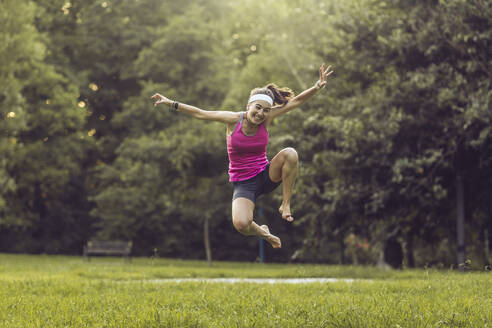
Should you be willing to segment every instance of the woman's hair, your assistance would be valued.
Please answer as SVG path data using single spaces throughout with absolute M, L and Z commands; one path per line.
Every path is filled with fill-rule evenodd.
M 278 104 L 282 105 L 286 103 L 292 98 L 294 97 L 294 92 L 290 89 L 286 87 L 280 88 L 274 84 L 271 83 L 262 88 L 256 88 L 251 91 L 250 97 L 257 94 L 265 94 L 271 97 L 274 101 L 274 105 Z

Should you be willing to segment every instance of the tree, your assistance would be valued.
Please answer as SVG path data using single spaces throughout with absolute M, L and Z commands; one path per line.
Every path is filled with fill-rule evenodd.
M 450 240 L 454 229 L 449 229 L 454 210 L 454 179 L 460 162 L 468 177 L 479 176 L 485 180 L 489 169 L 476 167 L 477 161 L 455 161 L 461 158 L 482 158 L 479 162 L 487 162 L 490 155 L 488 137 L 490 92 L 488 63 L 482 60 L 491 46 L 481 38 L 491 32 L 485 23 L 491 8 L 482 1 L 464 3 L 457 1 L 411 4 L 401 1 L 393 5 L 369 3 L 366 11 L 353 10 L 351 20 L 338 21 L 335 26 L 345 42 L 331 44 L 330 52 L 339 51 L 344 57 L 346 87 L 353 88 L 352 94 L 337 86 L 338 95 L 349 94 L 337 103 L 343 111 L 339 119 L 335 116 L 313 123 L 305 133 L 317 128 L 321 133 L 320 139 L 322 153 L 315 154 L 320 163 L 313 172 L 313 182 L 332 180 L 311 195 L 331 195 L 323 199 L 330 219 L 321 219 L 321 224 L 337 229 L 350 226 L 366 234 L 372 233 L 366 228 L 386 226 L 387 232 L 397 228 L 411 259 L 413 239 L 417 238 L 429 245 L 436 245 L 435 239 Z M 419 259 L 423 261 L 433 261 L 438 257 L 447 262 L 451 259 L 440 253 L 437 257 Z M 462 35 L 468 35 L 465 40 L 475 40 L 473 44 L 463 45 Z M 338 217 L 343 218 L 344 223 L 329 225 Z M 348 219 L 355 217 L 365 218 L 359 222 Z M 479 180 L 470 181 L 475 185 L 480 185 Z M 340 49 L 342 45 L 351 47 L 347 50 Z M 487 189 L 478 192 L 488 194 Z M 366 224 L 370 218 L 374 224 Z
M 77 232 L 74 226 L 83 226 L 83 217 L 75 207 L 68 208 L 65 204 L 69 202 L 82 204 L 86 200 L 77 197 L 76 187 L 80 187 L 81 168 L 87 145 L 81 138 L 85 114 L 77 107 L 78 89 L 58 73 L 52 65 L 45 63 L 46 54 L 42 36 L 38 33 L 33 24 L 36 7 L 30 2 L 11 3 L 7 1 L 8 26 L 13 28 L 7 32 L 6 48 L 14 56 L 10 70 L 11 87 L 5 98 L 6 104 L 12 106 L 6 116 L 11 120 L 17 117 L 25 122 L 24 128 L 11 131 L 9 141 L 15 147 L 15 151 L 9 159 L 7 170 L 11 180 L 15 181 L 15 188 L 10 188 L 6 196 L 9 211 L 15 222 L 10 231 L 22 234 L 32 235 L 32 238 L 25 238 L 23 243 L 10 243 L 13 250 L 21 250 L 59 252 L 65 251 L 81 241 L 84 231 Z
M 23 83 L 18 77 L 19 72 L 24 70 L 22 61 L 32 57 L 39 57 L 42 47 L 35 39 L 34 29 L 32 25 L 34 7 L 25 2 L 5 1 L 0 4 L 0 54 L 2 61 L 0 68 L 0 130 L 2 134 L 0 138 L 0 227 L 20 226 L 24 224 L 22 218 L 17 215 L 18 209 L 8 205 L 8 196 L 17 192 L 17 183 L 11 173 L 12 161 L 16 152 L 22 147 L 18 139 L 19 133 L 26 128 L 26 120 L 23 107 L 25 100 L 21 94 Z

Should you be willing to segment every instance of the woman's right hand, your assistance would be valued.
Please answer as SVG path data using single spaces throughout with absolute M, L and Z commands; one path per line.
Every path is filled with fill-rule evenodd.
M 156 100 L 154 104 L 154 106 L 158 106 L 156 105 L 163 103 L 168 104 L 168 105 L 172 103 L 172 101 L 166 97 L 158 93 L 156 93 L 150 98 Z

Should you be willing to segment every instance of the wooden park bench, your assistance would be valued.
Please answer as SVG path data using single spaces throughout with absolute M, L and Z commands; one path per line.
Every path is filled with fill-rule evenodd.
M 83 251 L 83 255 L 84 259 L 89 260 L 91 255 L 104 255 L 123 256 L 126 260 L 130 260 L 130 256 L 132 245 L 132 241 L 111 241 L 95 240 L 87 241 L 87 245 L 85 245 Z

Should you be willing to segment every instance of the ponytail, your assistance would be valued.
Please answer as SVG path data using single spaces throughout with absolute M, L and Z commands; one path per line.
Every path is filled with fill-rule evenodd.
M 272 83 L 271 83 L 266 86 L 267 90 L 268 89 L 273 93 L 274 97 L 274 103 L 282 105 L 287 103 L 290 99 L 294 97 L 294 93 L 291 89 L 286 87 L 280 88 L 274 84 Z
M 286 87 L 280 88 L 274 84 L 271 83 L 266 86 L 262 88 L 257 88 L 252 90 L 250 96 L 257 94 L 265 94 L 269 96 L 274 100 L 274 104 L 283 105 L 287 103 L 290 99 L 294 97 L 294 92 L 290 89 Z

